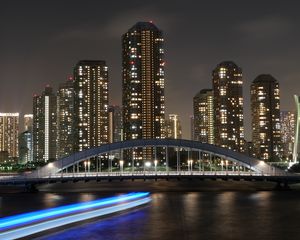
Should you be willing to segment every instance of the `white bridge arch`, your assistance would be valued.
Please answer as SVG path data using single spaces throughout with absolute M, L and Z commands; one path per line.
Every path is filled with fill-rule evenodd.
M 231 161 L 236 163 L 240 166 L 243 166 L 259 174 L 274 175 L 275 169 L 263 161 L 247 156 L 241 153 L 235 152 L 231 150 L 219 147 L 209 144 L 196 141 L 187 140 L 179 139 L 146 139 L 140 140 L 131 140 L 109 144 L 108 144 L 82 151 L 48 164 L 33 172 L 28 177 L 46 177 L 52 174 L 56 174 L 63 170 L 75 165 L 86 160 L 91 158 L 96 157 L 102 154 L 108 154 L 114 151 L 119 151 L 128 149 L 148 147 L 163 147 L 167 148 L 171 147 L 176 148 L 187 149 L 190 151 L 197 151 L 213 155 L 221 158 L 225 160 Z M 284 172 L 279 169 L 276 169 L 276 174 Z

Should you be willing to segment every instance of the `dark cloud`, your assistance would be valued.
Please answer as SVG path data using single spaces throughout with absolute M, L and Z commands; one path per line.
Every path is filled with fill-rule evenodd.
M 105 59 L 110 69 L 110 103 L 121 104 L 121 35 L 137 21 L 153 20 L 155 24 L 164 31 L 166 54 L 166 95 L 167 113 L 179 113 L 183 123 L 184 135 L 188 139 L 190 131 L 189 117 L 192 112 L 192 98 L 201 88 L 211 88 L 211 71 L 222 60 L 233 60 L 243 69 L 244 83 L 246 136 L 249 140 L 251 131 L 250 120 L 249 87 L 253 78 L 262 73 L 270 73 L 281 83 L 282 109 L 294 109 L 292 94 L 300 92 L 300 54 L 300 34 L 299 30 L 300 18 L 298 12 L 300 5 L 297 1 L 289 1 L 288 4 L 282 1 L 242 1 L 234 0 L 226 1 L 158 0 L 146 1 L 134 0 L 130 1 L 64 0 L 39 1 L 35 0 L 3 0 L 0 6 L 0 29 L 1 33 L 0 44 L 0 111 L 21 111 L 25 113 L 32 111 L 32 94 L 41 92 L 48 82 L 55 88 L 70 74 L 77 61 L 81 59 Z
M 291 22 L 287 19 L 283 17 L 267 16 L 261 18 L 248 21 L 241 24 L 238 27 L 241 32 L 241 34 L 244 34 L 246 38 L 261 40 L 267 40 L 267 41 L 271 40 L 275 38 L 283 38 L 287 35 L 291 34 L 294 26 L 293 22 Z

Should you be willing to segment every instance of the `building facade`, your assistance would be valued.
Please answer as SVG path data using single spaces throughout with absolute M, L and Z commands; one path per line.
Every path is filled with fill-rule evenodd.
M 165 120 L 166 131 L 165 129 L 166 134 L 166 138 L 177 139 L 181 139 L 182 137 L 182 129 L 180 120 L 178 115 L 176 114 L 169 114 L 169 118 Z
M 33 114 L 25 114 L 23 118 L 24 120 L 24 131 L 32 131 L 33 123 Z
M 19 113 L 0 113 L 0 152 L 7 153 L 8 159 L 14 161 L 18 158 L 19 154 L 18 150 L 18 146 L 19 140 L 18 142 L 19 130 Z
M 213 93 L 212 89 L 203 89 L 196 94 L 193 99 L 194 122 L 193 127 L 194 125 L 194 132 L 193 134 L 194 138 L 193 140 L 211 144 L 215 144 L 214 133 L 214 116 L 213 97 Z
M 277 161 L 281 159 L 282 155 L 281 133 L 280 118 L 280 107 L 279 84 L 275 78 L 268 74 L 262 74 L 255 78 L 251 86 L 251 99 L 252 121 L 252 135 L 253 149 L 256 157 L 260 159 L 271 161 Z
M 57 92 L 57 157 L 60 158 L 70 155 L 73 153 L 74 138 L 73 129 L 74 103 L 74 94 L 73 79 L 71 78 L 64 83 L 60 84 L 59 88 Z
M 242 152 L 244 151 L 244 134 L 243 111 L 243 92 L 242 88 L 243 86 L 242 69 L 233 62 L 229 61 L 225 61 L 220 63 L 213 71 L 212 75 L 214 99 L 214 110 L 215 145 L 231 149 L 235 151 Z
M 109 126 L 108 115 L 108 68 L 104 60 L 83 60 L 78 62 L 74 69 L 74 151 L 76 152 L 95 147 L 108 143 L 108 130 Z
M 165 103 L 164 84 L 165 80 L 164 73 L 164 41 L 162 31 L 157 28 L 152 22 L 138 22 L 123 35 L 122 40 L 122 45 L 123 85 L 123 95 L 122 99 L 123 105 L 123 120 L 124 140 L 137 139 L 156 139 L 165 137 Z M 142 150 L 136 150 L 133 157 L 136 159 L 152 159 L 154 153 L 150 147 Z
M 295 134 L 295 123 L 296 125 L 295 117 L 295 113 L 291 111 L 281 111 L 280 113 L 281 133 L 281 140 L 283 152 L 283 159 L 291 161 L 293 158 L 293 150 Z
M 21 164 L 25 164 L 33 161 L 33 140 L 32 131 L 27 131 L 29 130 L 22 132 L 19 136 L 19 163 Z
M 120 106 L 112 105 L 113 106 L 109 106 L 109 143 L 111 143 L 118 142 L 123 140 L 123 128 L 122 113 L 122 109 Z
M 194 115 L 190 115 L 189 117 L 190 125 L 190 138 L 191 140 L 195 140 L 195 135 L 194 137 L 195 133 L 194 120 Z
M 33 98 L 33 157 L 33 161 L 42 161 L 46 162 L 55 160 L 57 158 L 56 153 L 57 127 L 57 105 L 56 96 L 51 87 L 47 86 L 41 95 L 35 95 Z

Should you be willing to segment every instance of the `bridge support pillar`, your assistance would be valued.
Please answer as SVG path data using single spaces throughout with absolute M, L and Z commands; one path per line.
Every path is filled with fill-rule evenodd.
M 35 193 L 40 191 L 37 189 L 35 184 L 29 183 L 27 184 L 25 184 L 25 192 L 30 193 Z
M 168 146 L 166 146 L 166 169 L 167 175 L 169 172 L 169 157 L 168 150 Z
M 275 190 L 285 191 L 286 190 L 290 190 L 290 188 L 287 181 L 283 181 L 285 182 L 277 182 L 276 187 L 275 185 Z
M 180 170 L 180 149 L 178 146 L 177 151 L 177 172 L 180 172 L 181 168 Z

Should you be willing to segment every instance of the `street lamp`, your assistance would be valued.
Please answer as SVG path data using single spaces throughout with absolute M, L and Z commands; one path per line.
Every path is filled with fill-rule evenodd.
M 157 173 L 157 165 L 158 161 L 156 160 L 154 160 L 155 172 L 156 175 Z
M 151 166 L 151 162 L 149 161 L 148 161 L 144 163 L 144 175 L 145 173 L 145 172 L 148 168 L 148 171 Z
M 49 169 L 50 174 L 49 172 L 49 177 L 51 177 L 52 171 L 52 170 L 54 166 L 52 162 L 51 161 L 48 165 Z
M 88 160 L 87 164 L 88 168 L 88 172 L 90 172 L 90 163 L 91 165 L 90 160 Z
M 84 164 L 85 174 L 86 172 L 87 161 L 84 161 Z
M 193 160 L 188 160 L 188 171 L 192 171 Z
M 121 160 L 119 161 L 121 174 L 123 174 L 123 172 L 124 160 Z
M 221 170 L 223 173 L 223 168 L 224 162 L 225 161 L 221 160 Z

